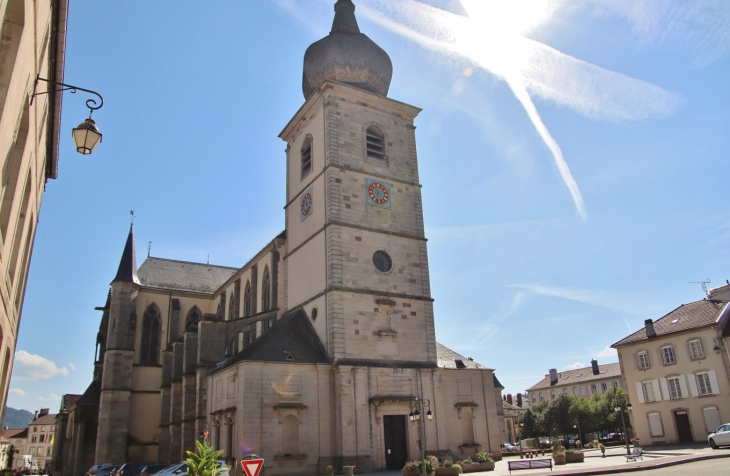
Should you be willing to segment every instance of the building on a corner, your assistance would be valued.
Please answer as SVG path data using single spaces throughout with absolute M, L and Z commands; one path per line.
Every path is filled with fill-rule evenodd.
M 658 320 L 647 319 L 643 328 L 612 345 L 618 352 L 623 378 L 633 407 L 631 418 L 633 427 L 643 446 L 701 441 L 707 442 L 708 435 L 730 419 L 730 364 L 728 348 L 730 333 L 730 284 L 709 290 L 706 299 L 681 305 Z
M 597 360 L 592 360 L 591 367 L 570 370 L 559 372 L 555 369 L 550 369 L 543 379 L 528 389 L 529 403 L 534 405 L 555 399 L 558 395 L 563 394 L 585 397 L 589 397 L 594 394 L 603 394 L 614 388 L 622 388 L 621 370 L 618 363 L 599 365 Z
M 504 424 L 501 389 L 493 370 L 436 342 L 414 123 L 420 109 L 387 97 L 393 67 L 387 54 L 359 30 L 352 0 L 337 0 L 330 34 L 306 49 L 302 84 L 305 101 L 279 135 L 286 144 L 285 209 L 285 229 L 240 268 L 149 257 L 137 269 L 133 228 L 130 232 L 102 312 L 93 381 L 81 399 L 68 401 L 64 443 L 55 467 L 65 475 L 77 476 L 81 458 L 94 455 L 94 464 L 131 461 L 179 462 L 205 433 L 232 463 L 253 452 L 265 459 L 267 475 L 322 474 L 326 467 L 356 463 L 358 471 L 401 469 L 406 460 L 420 458 L 421 451 L 460 459 L 483 449 L 499 457 Z M 409 417 L 414 399 L 428 399 L 430 406 L 421 410 L 425 439 Z

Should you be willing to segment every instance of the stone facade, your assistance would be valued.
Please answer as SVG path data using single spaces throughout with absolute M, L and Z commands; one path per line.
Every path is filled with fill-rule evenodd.
M 67 0 L 2 0 L 0 4 L 0 147 L 3 173 L 0 193 L 0 419 L 4 416 L 5 405 L 17 339 L 28 272 L 39 213 L 46 180 L 57 178 L 61 96 L 45 82 L 38 82 L 38 92 L 49 92 L 32 98 L 36 77 L 63 82 L 66 30 Z

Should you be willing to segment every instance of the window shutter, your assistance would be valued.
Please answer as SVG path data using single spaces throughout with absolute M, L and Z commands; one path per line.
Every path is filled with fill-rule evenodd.
M 638 400 L 641 404 L 645 403 L 643 392 L 642 383 L 640 382 L 636 382 L 636 388 L 637 392 Z
M 679 383 L 681 391 L 681 397 L 684 398 L 688 398 L 689 396 L 687 384 L 684 375 L 680 375 L 678 378 Z
M 708 374 L 712 388 L 712 393 L 717 395 L 721 393 L 720 392 L 718 381 L 716 377 L 716 374 L 714 370 L 710 370 Z
M 721 424 L 717 407 L 709 407 L 703 409 L 705 419 L 708 433 L 714 432 Z
M 648 415 L 649 422 L 650 426 L 651 436 L 662 436 L 663 432 L 661 420 L 661 417 L 659 413 L 653 413 Z
M 690 396 L 694 397 L 698 397 L 699 393 L 697 385 L 697 380 L 695 374 L 687 374 L 686 377 L 689 385 L 690 395 Z
M 667 386 L 666 379 L 655 379 L 653 382 L 655 390 L 656 395 L 655 396 L 655 400 L 657 401 L 668 400 L 668 390 Z M 664 380 L 661 383 L 660 380 Z

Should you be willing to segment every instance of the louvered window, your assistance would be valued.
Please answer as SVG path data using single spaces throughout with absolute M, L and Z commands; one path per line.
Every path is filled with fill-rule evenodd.
M 696 375 L 698 384 L 699 394 L 703 396 L 713 394 L 711 382 L 708 373 L 699 373 Z
M 311 137 L 307 137 L 302 147 L 301 152 L 301 178 L 304 178 L 312 169 L 312 142 Z
M 385 141 L 383 132 L 378 128 L 374 126 L 369 126 L 366 131 L 366 139 L 367 157 L 375 159 L 384 160 L 385 158 Z
M 663 428 L 661 416 L 659 413 L 649 413 L 648 416 L 649 424 L 650 426 L 651 436 L 663 436 L 664 432 L 663 433 Z

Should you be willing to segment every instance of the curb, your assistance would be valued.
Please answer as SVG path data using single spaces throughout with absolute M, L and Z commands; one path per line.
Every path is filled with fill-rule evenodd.
M 553 472 L 554 476 L 569 475 L 593 475 L 614 474 L 628 472 L 643 471 L 668 467 L 688 463 L 713 459 L 726 458 L 730 458 L 730 453 L 725 454 L 712 454 L 692 456 L 673 461 L 656 462 L 652 464 L 637 466 L 619 467 L 617 466 L 599 469 L 581 471 L 583 472 L 574 471 L 561 473 Z

